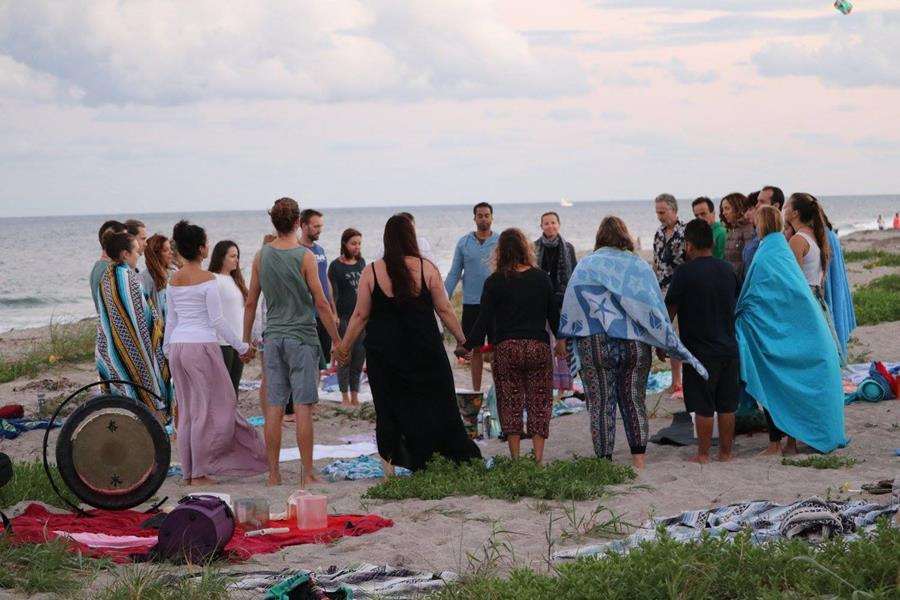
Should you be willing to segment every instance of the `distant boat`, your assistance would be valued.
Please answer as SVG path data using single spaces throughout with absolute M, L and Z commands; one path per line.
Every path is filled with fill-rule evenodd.
M 563 207 L 573 207 L 573 203 L 565 198 L 560 199 L 560 206 Z

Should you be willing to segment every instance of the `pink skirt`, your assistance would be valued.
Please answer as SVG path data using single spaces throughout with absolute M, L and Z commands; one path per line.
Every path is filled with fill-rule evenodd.
M 268 469 L 264 442 L 261 435 L 237 410 L 237 399 L 218 344 L 214 343 L 172 343 L 169 361 L 178 401 L 177 416 L 177 448 L 185 480 L 207 476 L 246 476 L 264 473 Z

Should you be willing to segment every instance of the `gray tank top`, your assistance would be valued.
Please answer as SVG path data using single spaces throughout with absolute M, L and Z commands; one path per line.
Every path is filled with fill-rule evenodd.
M 285 250 L 266 245 L 261 249 L 260 262 L 260 284 L 267 303 L 266 324 L 263 334 L 263 340 L 290 338 L 298 340 L 305 344 L 318 346 L 318 341 L 313 300 L 307 283 L 301 272 L 302 259 L 307 250 L 303 246 L 293 249 Z

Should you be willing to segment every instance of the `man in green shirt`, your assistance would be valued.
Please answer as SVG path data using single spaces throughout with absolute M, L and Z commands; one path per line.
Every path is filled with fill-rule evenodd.
M 714 203 L 707 197 L 700 197 L 692 202 L 692 208 L 695 218 L 704 219 L 712 228 L 714 244 L 713 247 L 713 256 L 717 258 L 724 259 L 727 234 L 726 228 L 716 217 Z

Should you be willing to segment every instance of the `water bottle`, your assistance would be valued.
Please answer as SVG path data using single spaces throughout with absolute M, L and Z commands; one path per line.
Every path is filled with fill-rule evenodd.
M 40 415 L 45 416 L 46 402 L 46 395 L 43 393 L 37 393 L 38 412 Z
M 479 411 L 476 419 L 477 437 L 484 439 L 484 415 L 485 411 L 483 407 Z
M 492 437 L 492 420 L 491 414 L 489 410 L 485 410 L 482 419 L 482 429 L 483 439 L 487 440 Z

